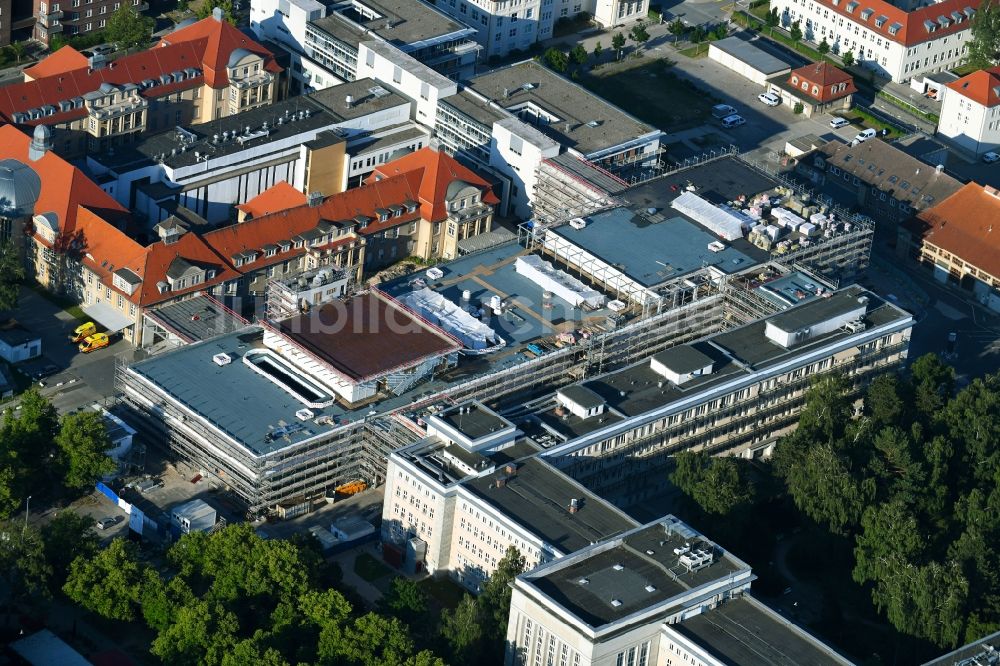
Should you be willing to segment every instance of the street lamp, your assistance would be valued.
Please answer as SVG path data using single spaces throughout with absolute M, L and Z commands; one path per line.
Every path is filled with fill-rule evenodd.
M 30 508 L 30 501 L 32 497 L 30 494 L 27 498 L 26 503 L 25 520 L 25 524 L 24 529 L 27 530 L 29 512 Z

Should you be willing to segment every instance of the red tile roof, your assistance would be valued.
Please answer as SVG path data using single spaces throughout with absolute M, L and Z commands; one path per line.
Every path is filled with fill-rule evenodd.
M 285 181 L 279 181 L 275 185 L 243 204 L 237 205 L 236 208 L 247 214 L 251 219 L 307 204 L 307 197 Z
M 926 242 L 943 249 L 967 263 L 996 277 L 1000 277 L 1000 190 L 972 182 L 963 186 L 960 190 L 937 205 L 920 213 L 907 226 Z
M 210 16 L 189 26 L 182 28 L 162 37 L 157 47 L 188 42 L 201 43 L 202 62 L 206 80 L 211 87 L 218 88 L 228 85 L 228 71 L 227 66 L 232 53 L 239 48 L 264 57 L 266 70 L 276 73 L 282 71 L 269 50 L 253 40 L 227 21 L 219 21 Z
M 146 306 L 171 299 L 181 294 L 202 290 L 239 277 L 240 273 L 228 265 L 228 261 L 219 256 L 199 235 L 190 232 L 184 234 L 174 243 L 164 244 L 161 240 L 145 248 L 142 254 L 126 262 L 121 266 L 137 274 L 143 281 L 139 288 L 128 300 Z M 179 258 L 198 267 L 215 270 L 215 277 L 185 289 L 167 291 L 161 294 L 156 284 L 166 281 L 167 272 L 174 260 Z
M 976 71 L 947 84 L 947 87 L 983 106 L 992 107 L 1000 104 L 1000 66 L 989 69 Z
M 852 76 L 829 63 L 825 61 L 821 63 L 812 63 L 794 70 L 790 73 L 788 81 L 790 85 L 822 103 L 826 103 L 850 95 L 857 92 Z M 808 90 L 801 90 L 801 84 L 803 80 L 809 83 Z M 835 86 L 846 82 L 846 88 L 835 91 Z M 812 90 L 813 84 L 819 88 L 819 94 L 813 95 Z M 794 77 L 798 79 L 797 85 L 792 83 Z
M 13 158 L 27 165 L 37 173 L 41 182 L 41 189 L 35 209 L 36 214 L 52 212 L 56 214 L 61 231 L 71 232 L 75 230 L 80 209 L 87 208 L 107 216 L 118 216 L 128 211 L 78 169 L 50 150 L 37 161 L 31 161 L 28 156 L 31 139 L 14 125 L 0 125 L 0 158 Z
M 373 182 L 379 177 L 386 178 L 399 174 L 407 174 L 417 190 L 423 218 L 430 221 L 441 221 L 447 217 L 447 210 L 445 204 L 446 194 L 450 185 L 457 180 L 486 190 L 482 198 L 485 203 L 496 204 L 500 202 L 492 191 L 488 182 L 444 152 L 427 147 L 392 161 L 375 169 L 367 182 Z
M 98 89 L 102 83 L 121 85 L 152 80 L 157 84 L 142 91 L 142 96 L 155 97 L 207 83 L 217 89 L 228 85 L 228 72 L 226 65 L 233 51 L 241 49 L 264 56 L 266 70 L 276 73 L 281 71 L 271 52 L 242 33 L 226 21 L 220 22 L 210 17 L 163 37 L 155 47 L 117 59 L 100 68 L 91 70 L 86 62 L 75 68 L 60 68 L 60 64 L 72 60 L 71 55 L 60 56 L 67 46 L 32 68 L 51 73 L 32 81 L 0 87 L 0 113 L 10 122 L 15 112 L 25 112 L 48 105 L 56 106 L 56 114 L 25 122 L 29 124 L 50 124 L 84 116 L 83 108 L 60 112 L 59 104 Z M 197 76 L 163 84 L 160 76 L 181 72 L 187 69 L 201 70 Z M 47 65 L 49 59 L 59 57 L 52 67 Z
M 24 70 L 24 74 L 32 79 L 37 79 L 67 72 L 72 70 L 89 67 L 89 59 L 71 46 L 66 45 L 34 65 Z
M 966 8 L 977 10 L 983 0 L 946 0 L 908 12 L 896 7 L 885 0 L 814 0 L 817 4 L 864 26 L 871 32 L 884 38 L 907 46 L 911 46 L 952 34 L 971 27 L 971 19 L 963 14 Z M 925 25 L 926 20 L 936 25 L 934 32 L 929 32 Z M 862 19 L 861 13 L 870 8 L 872 12 L 866 21 Z M 942 26 L 938 21 L 939 17 L 945 17 L 948 21 L 948 26 Z M 954 11 L 962 16 L 961 22 L 956 22 L 952 15 Z M 880 27 L 875 24 L 880 17 L 886 18 Z M 898 24 L 895 34 L 891 34 L 889 29 Z M 853 11 L 847 10 L 853 6 Z

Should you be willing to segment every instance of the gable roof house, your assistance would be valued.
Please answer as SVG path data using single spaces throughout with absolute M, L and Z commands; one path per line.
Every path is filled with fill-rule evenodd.
M 1000 103 L 1000 66 L 988 69 L 978 70 L 949 83 L 944 87 L 937 135 L 945 139 L 952 145 L 974 158 L 986 152 L 1000 150 L 1000 124 L 996 119 Z
M 106 63 L 99 55 L 88 59 L 67 45 L 25 72 L 25 82 L 0 87 L 0 118 L 8 122 L 31 126 L 44 124 L 53 129 L 53 147 L 64 156 L 75 156 L 90 152 L 100 152 L 134 141 L 143 133 L 171 129 L 179 124 L 206 122 L 270 103 L 280 95 L 279 76 L 282 70 L 271 52 L 222 19 L 220 11 L 214 15 L 166 35 L 153 47 Z
M 770 89 L 777 92 L 786 106 L 793 107 L 800 102 L 803 106 L 803 112 L 808 118 L 815 113 L 825 113 L 850 110 L 853 94 L 857 91 L 851 75 L 827 62 L 808 64 L 792 71 L 787 75 L 769 80 Z

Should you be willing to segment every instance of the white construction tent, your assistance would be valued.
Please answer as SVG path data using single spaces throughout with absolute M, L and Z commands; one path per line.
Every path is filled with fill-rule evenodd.
M 402 296 L 399 300 L 407 307 L 456 338 L 469 350 L 486 350 L 505 346 L 506 342 L 489 326 L 439 293 L 425 287 Z
M 727 207 L 722 207 L 711 204 L 693 192 L 685 191 L 672 202 L 671 206 L 725 240 L 732 241 L 743 237 L 745 226 L 749 226 L 750 218 L 741 214 Z
M 601 293 L 590 288 L 582 282 L 536 255 L 526 255 L 517 258 L 515 262 L 515 271 L 531 280 L 545 291 L 549 291 L 569 303 L 574 307 L 585 306 L 592 309 L 597 309 L 603 306 L 605 302 L 605 296 Z

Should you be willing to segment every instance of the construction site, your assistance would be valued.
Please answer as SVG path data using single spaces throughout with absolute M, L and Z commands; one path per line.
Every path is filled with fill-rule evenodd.
M 333 276 L 307 276 L 269 290 L 282 301 L 269 307 L 270 321 L 159 355 L 118 371 L 119 389 L 149 434 L 238 494 L 253 516 L 285 511 L 282 507 L 324 500 L 335 488 L 357 480 L 373 486 L 383 482 L 388 453 L 427 435 L 420 423 L 427 415 L 467 400 L 478 400 L 506 414 L 556 390 L 634 364 L 660 351 L 758 320 L 835 288 L 867 265 L 872 229 L 841 211 L 823 206 L 804 206 L 802 192 L 728 153 L 596 199 L 567 200 L 563 206 L 573 216 L 522 224 L 517 240 L 388 281 L 343 301 L 344 285 Z M 342 304 L 359 300 L 379 303 L 378 316 L 354 317 L 349 333 L 329 338 L 329 326 L 347 316 Z M 555 208 L 555 196 L 578 197 L 562 186 L 539 197 L 541 207 Z M 406 321 L 414 340 L 386 334 L 397 319 Z M 774 210 L 785 211 L 781 233 L 750 229 L 779 226 Z M 412 349 L 418 340 L 416 355 L 396 359 L 399 348 Z M 580 162 L 579 173 L 602 174 L 597 167 Z M 757 227 L 736 228 L 756 214 Z M 551 166 L 553 174 L 568 178 L 565 167 Z M 683 195 L 689 207 L 670 208 Z

